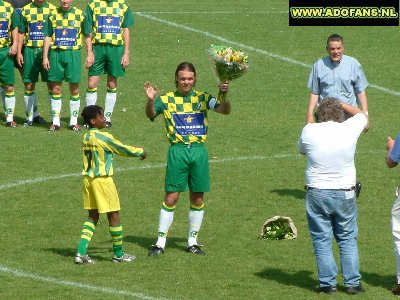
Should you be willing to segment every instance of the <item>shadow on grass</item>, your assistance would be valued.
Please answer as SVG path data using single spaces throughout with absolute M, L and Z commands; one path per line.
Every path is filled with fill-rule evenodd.
M 149 249 L 152 245 L 154 245 L 157 239 L 156 237 L 152 237 L 152 238 L 136 236 L 129 235 L 124 237 L 124 242 L 136 244 L 145 249 Z M 186 250 L 186 245 L 187 239 L 185 238 L 172 237 L 168 237 L 167 242 L 167 247 L 169 248 L 173 248 L 177 249 Z
M 287 272 L 280 269 L 271 268 L 267 268 L 262 271 L 254 274 L 263 279 L 272 280 L 285 285 L 292 286 L 296 286 L 300 288 L 313 291 L 318 283 L 312 276 L 313 272 L 304 270 L 295 272 Z
M 99 261 L 105 261 L 110 260 L 112 255 L 113 255 L 111 241 L 108 248 L 98 247 L 90 247 L 90 244 L 88 249 L 88 253 L 92 259 Z M 75 257 L 76 253 L 76 248 L 48 248 L 43 250 L 48 251 L 60 256 L 71 258 Z M 105 258 L 102 254 L 104 253 L 108 253 L 111 255 L 110 258 Z
M 296 189 L 291 189 L 287 188 L 285 189 L 275 189 L 271 191 L 271 193 L 275 193 L 279 195 L 280 196 L 289 196 L 297 199 L 304 200 L 305 198 L 305 192 L 304 190 Z
M 262 271 L 254 274 L 263 279 L 272 280 L 285 285 L 292 286 L 296 286 L 308 290 L 314 290 L 318 283 L 313 277 L 313 272 L 309 271 L 287 272 L 279 269 L 271 268 L 267 268 Z M 381 275 L 374 273 L 365 272 L 361 272 L 362 276 L 362 282 L 364 282 L 370 286 L 379 287 L 390 291 L 391 288 L 396 285 L 396 280 L 395 275 Z
M 395 273 L 392 275 L 381 275 L 374 273 L 365 272 L 361 272 L 362 277 L 362 281 L 366 283 L 371 286 L 380 287 L 389 290 L 394 286 L 396 285 L 396 278 Z

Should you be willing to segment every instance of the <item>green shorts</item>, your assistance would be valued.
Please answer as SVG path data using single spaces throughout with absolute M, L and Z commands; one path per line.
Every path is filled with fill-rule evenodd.
M 23 53 L 24 57 L 23 74 L 23 83 L 34 83 L 38 82 L 39 74 L 41 75 L 41 80 L 47 83 L 48 79 L 48 71 L 43 68 L 42 61 L 42 47 L 25 47 Z
M 65 80 L 70 83 L 79 83 L 81 80 L 81 71 L 82 67 L 81 56 L 81 50 L 65 50 L 51 49 L 49 55 L 50 68 L 48 72 L 48 80 L 51 82 L 61 82 Z
M 124 51 L 124 46 L 117 46 L 109 44 L 93 44 L 93 50 L 95 57 L 95 61 L 93 65 L 89 69 L 88 76 L 99 76 L 105 74 L 107 74 L 115 78 L 125 76 L 125 69 L 122 67 L 121 62 Z
M 181 143 L 171 145 L 168 151 L 165 185 L 166 192 L 183 192 L 189 190 L 193 192 L 210 192 L 210 179 L 209 170 L 208 151 L 204 144 L 205 143 L 194 143 L 189 145 Z
M 10 47 L 5 47 L 0 49 L 0 83 L 3 84 L 8 85 L 12 85 L 15 83 L 14 68 L 14 57 L 9 55 L 9 53 Z
M 99 213 L 104 213 L 116 211 L 120 211 L 120 202 L 116 188 L 112 177 L 98 177 L 92 178 L 88 176 L 83 176 L 83 203 L 84 209 L 89 210 L 98 210 Z

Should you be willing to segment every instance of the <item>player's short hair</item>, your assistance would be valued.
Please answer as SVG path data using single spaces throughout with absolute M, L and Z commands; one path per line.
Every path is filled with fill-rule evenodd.
M 99 115 L 103 114 L 104 110 L 101 106 L 97 105 L 89 105 L 84 108 L 81 113 L 81 117 L 83 118 L 84 122 L 84 124 L 86 124 L 90 127 L 92 127 L 91 120 L 96 118 Z
M 343 44 L 344 42 L 343 37 L 338 34 L 333 34 L 329 36 L 327 40 L 327 45 L 329 45 L 329 43 L 333 41 L 340 42 Z
M 317 122 L 321 123 L 322 122 L 332 121 L 337 122 L 343 122 L 345 118 L 345 113 L 341 105 L 341 103 L 338 99 L 331 97 L 327 97 L 322 100 L 319 105 L 317 113 Z
M 194 73 L 194 77 L 196 77 L 196 72 L 195 68 L 193 64 L 189 62 L 181 62 L 177 67 L 175 73 L 175 85 L 178 86 L 178 83 L 176 79 L 178 75 L 179 72 L 185 70 L 189 71 Z

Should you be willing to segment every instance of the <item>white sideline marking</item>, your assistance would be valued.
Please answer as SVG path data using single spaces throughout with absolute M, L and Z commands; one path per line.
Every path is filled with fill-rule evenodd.
M 82 176 L 81 173 L 72 173 L 68 174 L 61 175 L 55 176 L 43 177 L 21 180 L 16 181 L 0 185 L 0 190 L 3 190 L 11 188 L 30 184 L 34 184 L 48 181 L 53 180 Z M 234 158 L 214 159 L 209 160 L 210 163 L 221 163 L 231 161 L 254 160 L 270 159 L 286 157 L 296 156 L 292 154 L 279 154 L 277 155 L 268 156 L 238 157 Z M 159 164 L 155 165 L 136 166 L 125 168 L 115 168 L 115 171 L 120 172 L 132 171 L 133 170 L 148 169 L 161 168 L 166 166 L 166 164 Z
M 132 292 L 110 288 L 84 284 L 77 282 L 62 280 L 57 279 L 52 277 L 46 277 L 42 276 L 32 273 L 23 272 L 18 270 L 13 269 L 0 265 L 0 272 L 7 274 L 11 274 L 17 277 L 22 277 L 29 278 L 35 280 L 64 286 L 68 286 L 82 288 L 88 290 L 116 295 L 120 295 L 138 298 L 148 300 L 169 300 L 166 298 L 160 298 L 149 296 L 145 294 Z
M 172 27 L 174 27 L 206 36 L 215 39 L 224 43 L 237 46 L 242 49 L 246 49 L 251 51 L 256 52 L 269 57 L 277 59 L 307 68 L 311 68 L 311 65 L 298 61 L 294 59 L 276 54 L 256 48 L 240 43 L 226 39 L 222 37 L 215 35 L 211 33 L 187 26 L 152 16 L 146 13 L 139 12 L 134 13 L 142 17 L 156 21 L 160 23 L 166 24 Z M 369 84 L 369 87 L 373 88 L 386 93 L 396 96 L 400 96 L 400 92 L 395 91 L 390 89 L 373 84 Z
M 20 180 L 0 185 L 0 190 L 5 190 L 11 188 L 30 184 L 34 184 L 48 181 L 74 177 L 82 176 L 81 173 L 72 173 L 68 174 L 54 176 L 44 177 Z M 233 161 L 258 160 L 262 160 L 280 158 L 297 157 L 301 158 L 302 154 L 296 153 L 294 154 L 278 154 L 267 156 L 251 156 L 224 158 L 221 159 L 215 158 L 209 160 L 210 163 L 223 163 Z M 126 168 L 115 168 L 115 172 L 124 172 L 145 169 L 165 168 L 166 164 L 162 164 L 150 165 L 138 166 L 134 166 Z M 364 151 L 357 154 L 371 154 L 382 153 L 382 151 Z

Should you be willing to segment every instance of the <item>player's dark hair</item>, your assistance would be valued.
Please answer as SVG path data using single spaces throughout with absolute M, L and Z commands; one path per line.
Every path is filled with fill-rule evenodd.
M 193 72 L 195 77 L 196 77 L 196 72 L 195 68 L 193 64 L 189 62 L 181 62 L 177 67 L 175 73 L 175 85 L 178 86 L 178 83 L 176 79 L 178 75 L 179 72 L 185 70 L 192 72 Z
M 321 123 L 322 122 L 332 121 L 337 122 L 343 122 L 345 118 L 345 113 L 341 105 L 341 103 L 338 99 L 331 97 L 327 97 L 322 100 L 319 105 L 317 115 L 317 122 Z
M 331 42 L 333 41 L 340 42 L 343 44 L 344 42 L 343 37 L 338 34 L 333 34 L 329 36 L 327 40 L 327 45 Z
M 81 113 L 81 117 L 83 118 L 84 122 L 84 124 L 86 124 L 90 127 L 92 127 L 91 120 L 96 118 L 97 116 L 102 114 L 104 111 L 105 110 L 101 107 L 97 105 L 89 105 L 84 108 Z

